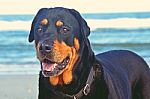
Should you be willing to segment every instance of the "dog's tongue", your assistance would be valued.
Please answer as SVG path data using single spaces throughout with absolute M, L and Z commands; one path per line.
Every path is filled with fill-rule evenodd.
M 54 70 L 54 68 L 59 64 L 53 63 L 55 64 L 52 64 L 48 63 L 50 64 L 46 63 L 42 63 L 42 67 L 44 71 L 50 71 L 50 72 Z

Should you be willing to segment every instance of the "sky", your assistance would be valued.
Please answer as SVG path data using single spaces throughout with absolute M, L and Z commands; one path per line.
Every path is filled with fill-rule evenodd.
M 41 8 L 48 7 L 48 8 L 61 6 L 62 7 L 72 8 L 77 10 L 82 13 L 95 13 L 120 12 L 141 12 L 150 11 L 150 0 L 0 0 L 0 14 L 34 14 Z

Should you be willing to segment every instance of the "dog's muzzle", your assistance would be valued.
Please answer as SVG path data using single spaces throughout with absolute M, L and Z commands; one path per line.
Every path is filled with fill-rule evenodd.
M 56 49 L 52 44 L 44 43 L 39 43 L 37 49 L 37 55 L 41 63 L 42 67 L 42 72 L 45 77 L 56 76 L 62 73 L 68 64 L 70 59 L 69 55 L 63 56 L 63 53 L 58 50 L 54 50 Z
M 52 51 L 53 45 L 52 44 L 40 43 L 39 50 L 40 52 L 45 53 L 50 53 L 51 49 Z

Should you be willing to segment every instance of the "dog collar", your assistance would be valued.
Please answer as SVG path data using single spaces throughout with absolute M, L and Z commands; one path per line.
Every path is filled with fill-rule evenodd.
M 101 77 L 102 71 L 101 64 L 97 61 L 95 59 L 95 61 L 92 67 L 91 68 L 90 72 L 87 79 L 85 86 L 76 94 L 72 95 L 61 93 L 63 92 L 58 92 L 55 90 L 53 90 L 55 94 L 56 92 L 58 96 L 59 94 L 59 96 L 64 98 L 65 99 L 80 99 L 81 97 L 89 95 L 90 91 L 91 93 L 91 88 L 92 84 L 96 79 L 100 79 Z M 50 90 L 52 90 L 51 88 Z
M 92 65 L 92 67 L 89 74 L 88 78 L 84 87 L 85 88 L 83 88 L 76 94 L 74 95 L 70 95 L 66 94 L 65 93 L 66 97 L 73 99 L 79 99 L 84 96 L 86 96 L 90 93 L 91 89 L 91 86 L 93 82 L 94 82 L 97 77 L 100 77 L 101 73 L 101 69 L 99 64 L 97 62 L 96 65 L 95 63 L 93 67 Z
M 95 72 L 93 68 L 94 67 L 92 67 L 89 74 L 86 84 L 84 87 L 84 88 L 81 89 L 77 94 L 73 96 L 73 99 L 79 99 L 83 96 L 87 96 L 90 92 L 91 90 L 91 86 L 95 79 Z

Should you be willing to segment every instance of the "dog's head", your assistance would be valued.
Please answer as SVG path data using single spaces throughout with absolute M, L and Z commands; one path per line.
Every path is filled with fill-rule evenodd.
M 71 82 L 73 77 L 72 78 L 72 73 L 74 66 L 76 62 L 79 58 L 81 53 L 80 52 L 83 48 L 83 46 L 87 44 L 88 46 L 88 41 L 87 37 L 90 33 L 90 30 L 86 22 L 81 16 L 78 12 L 72 9 L 60 8 L 51 8 L 50 9 L 46 8 L 42 8 L 37 14 L 34 19 L 32 23 L 31 29 L 29 37 L 29 42 L 31 42 L 35 40 L 35 45 L 36 49 L 37 57 L 41 63 L 43 75 L 47 77 L 50 77 L 50 81 L 53 85 L 62 84 L 67 84 Z M 86 44 L 81 44 L 84 42 Z

